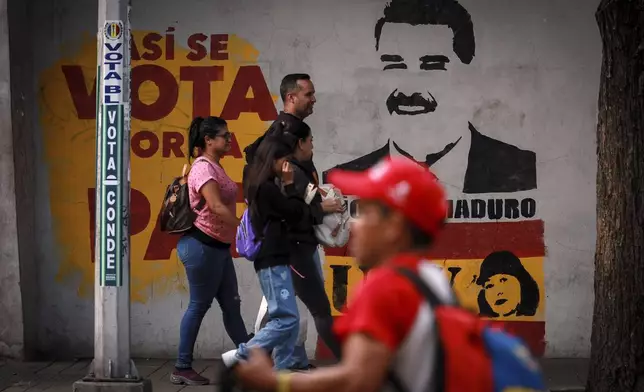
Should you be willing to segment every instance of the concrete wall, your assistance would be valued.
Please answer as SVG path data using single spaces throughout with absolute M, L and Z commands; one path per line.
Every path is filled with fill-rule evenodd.
M 457 39 L 446 26 L 384 22 L 378 51 L 373 31 L 385 8 L 385 0 L 269 1 L 190 1 L 179 7 L 175 1 L 135 1 L 131 16 L 136 46 L 133 63 L 132 178 L 132 343 L 134 356 L 175 356 L 179 322 L 188 300 L 186 278 L 173 246 L 177 239 L 161 234 L 155 224 L 165 184 L 180 172 L 186 149 L 185 130 L 194 114 L 214 114 L 228 119 L 238 147 L 222 162 L 233 179 L 240 181 L 243 162 L 240 150 L 261 133 L 276 114 L 279 81 L 286 72 L 309 72 L 315 80 L 318 102 L 309 122 L 314 131 L 315 163 L 321 171 L 351 162 L 355 168 L 364 169 L 386 154 L 405 154 L 430 165 L 445 184 L 453 204 L 450 226 L 431 256 L 444 266 L 463 302 L 525 337 L 537 353 L 552 356 L 588 356 L 591 319 L 595 208 L 595 124 L 601 47 L 593 16 L 595 1 L 545 1 L 461 0 L 464 10 L 452 5 L 459 33 Z M 37 123 L 35 136 L 37 167 L 35 248 L 37 252 L 39 296 L 38 346 L 46 354 L 91 356 L 93 337 L 93 215 L 95 100 L 92 90 L 96 71 L 96 2 L 34 1 L 32 24 L 33 72 L 38 98 L 28 112 Z M 326 284 L 336 315 L 362 276 L 343 249 L 326 251 Z M 212 356 L 231 347 L 216 306 L 205 319 L 197 346 L 197 356 Z M 236 262 L 245 321 L 252 326 L 261 294 L 250 262 Z M 381 60 L 382 55 L 402 55 L 407 69 Z M 420 15 L 416 9 L 391 10 L 390 17 Z M 468 34 L 468 12 L 473 24 L 473 35 Z
M 36 175 L 34 149 L 33 115 L 29 116 L 27 112 L 33 112 L 34 90 L 30 41 L 30 20 L 26 3 L 12 0 L 0 2 L 0 138 L 1 142 L 0 167 L 1 196 L 0 211 L 0 301 L 0 355 L 28 359 L 37 356 L 37 314 L 38 286 L 33 235 L 35 228 L 35 217 L 34 208 L 36 196 L 34 189 Z
M 36 262 L 36 249 L 33 235 L 36 229 L 36 214 L 34 206 L 41 200 L 36 192 L 36 185 L 37 172 L 36 167 L 35 140 L 39 134 L 33 131 L 38 123 L 37 118 L 32 113 L 34 104 L 37 100 L 37 81 L 33 76 L 33 62 L 31 42 L 31 11 L 27 3 L 19 0 L 10 0 L 8 9 L 10 22 L 11 82 L 13 144 L 17 229 L 20 263 L 21 289 L 24 326 L 24 358 L 31 359 L 39 356 L 38 335 L 39 268 Z

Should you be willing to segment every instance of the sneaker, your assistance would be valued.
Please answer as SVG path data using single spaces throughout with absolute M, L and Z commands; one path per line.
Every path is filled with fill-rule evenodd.
M 230 368 L 234 366 L 239 360 L 239 359 L 236 354 L 238 350 L 234 349 L 227 352 L 223 353 L 221 357 L 223 363 L 226 368 Z
M 210 381 L 206 378 L 200 375 L 194 370 L 191 368 L 189 369 L 177 369 L 172 373 L 170 377 L 172 384 L 179 385 L 197 386 L 204 385 L 208 385 Z

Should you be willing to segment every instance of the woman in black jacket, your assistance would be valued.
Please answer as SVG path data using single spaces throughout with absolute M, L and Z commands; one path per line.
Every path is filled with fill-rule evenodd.
M 258 148 L 253 161 L 246 173 L 247 177 L 244 186 L 253 230 L 262 242 L 254 264 L 262 291 L 269 304 L 269 322 L 247 344 L 242 343 L 237 350 L 223 355 L 224 364 L 230 366 L 238 359 L 245 359 L 248 354 L 248 346 L 257 346 L 267 351 L 273 351 L 276 369 L 292 369 L 295 363 L 293 352 L 299 329 L 299 317 L 290 270 L 290 253 L 287 227 L 309 219 L 309 209 L 302 197 L 293 184 L 293 172 L 289 160 L 293 151 L 293 143 L 288 143 L 282 138 L 266 137 Z M 284 185 L 284 195 L 280 184 Z
M 340 346 L 332 332 L 333 321 L 330 303 L 325 291 L 323 277 L 318 252 L 319 243 L 313 229 L 314 225 L 321 224 L 325 214 L 342 211 L 342 203 L 335 200 L 323 200 L 318 193 L 310 203 L 307 218 L 289 225 L 288 234 L 292 275 L 296 295 L 305 305 L 313 317 L 319 336 L 338 359 L 340 355 Z M 244 169 L 244 184 L 248 181 L 250 167 L 264 138 L 282 138 L 288 143 L 293 145 L 293 154 L 290 161 L 294 177 L 294 186 L 298 195 L 303 198 L 309 183 L 319 186 L 317 173 L 312 161 L 313 149 L 311 129 L 307 124 L 291 115 L 282 114 L 263 135 L 245 149 L 247 165 Z M 295 346 L 295 369 L 309 368 L 309 366 L 304 344 Z M 265 314 L 261 324 L 264 324 L 267 318 Z M 282 192 L 286 190 L 282 183 Z
M 321 224 L 323 219 L 326 214 L 343 211 L 343 207 L 340 201 L 332 199 L 323 200 L 318 191 L 309 205 L 310 219 L 302 220 L 297 224 L 289 226 L 290 254 L 293 282 L 296 294 L 308 309 L 314 320 L 319 335 L 335 357 L 339 359 L 341 348 L 332 331 L 333 320 L 331 312 L 331 306 L 325 291 L 318 251 L 319 242 L 315 234 L 314 225 Z M 285 128 L 284 133 L 285 137 L 294 136 L 296 141 L 293 155 L 290 160 L 294 174 L 294 185 L 298 193 L 304 197 L 308 184 L 319 186 L 317 172 L 312 162 L 313 152 L 313 140 L 310 127 L 304 121 Z M 296 346 L 295 353 L 298 368 L 305 368 L 309 366 L 303 343 L 301 346 Z

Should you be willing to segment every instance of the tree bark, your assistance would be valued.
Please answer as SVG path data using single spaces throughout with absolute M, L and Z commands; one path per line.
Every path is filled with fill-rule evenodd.
M 595 297 L 591 344 L 591 360 L 586 391 L 599 392 L 644 391 L 644 0 L 602 0 L 596 14 L 603 45 L 597 136 L 597 236 L 594 279 Z

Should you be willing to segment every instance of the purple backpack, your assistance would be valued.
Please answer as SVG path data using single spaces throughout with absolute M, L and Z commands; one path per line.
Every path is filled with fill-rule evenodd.
M 236 238 L 236 249 L 239 255 L 250 261 L 255 261 L 263 242 L 256 236 L 251 223 L 249 207 L 247 208 L 242 215 L 240 224 L 237 229 Z

